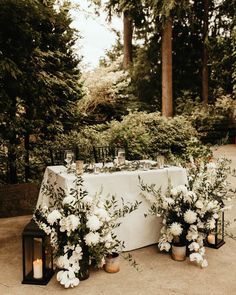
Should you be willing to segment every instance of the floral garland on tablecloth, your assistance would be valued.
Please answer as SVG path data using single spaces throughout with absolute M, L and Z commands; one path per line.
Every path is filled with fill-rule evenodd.
M 171 244 L 184 245 L 188 245 L 190 261 L 195 261 L 202 267 L 207 267 L 208 263 L 204 257 L 205 253 L 204 241 L 206 237 L 215 227 L 215 222 L 219 217 L 220 211 L 228 209 L 224 201 L 231 200 L 232 196 L 229 184 L 227 180 L 227 175 L 229 171 L 229 161 L 226 159 L 220 159 L 215 163 L 211 162 L 191 163 L 188 169 L 188 186 L 180 185 L 173 188 L 170 184 L 165 194 L 162 193 L 161 188 L 155 190 L 155 185 L 147 185 L 140 179 L 142 195 L 150 202 L 151 206 L 148 213 L 163 218 L 162 221 L 163 226 L 160 233 L 160 237 L 158 246 L 161 251 L 165 250 L 168 252 L 171 248 Z
M 120 218 L 132 212 L 138 208 L 140 202 L 124 204 L 123 198 L 121 207 L 114 196 L 105 200 L 101 198 L 101 192 L 93 196 L 89 195 L 83 188 L 83 181 L 82 177 L 77 175 L 75 189 L 71 189 L 68 195 L 60 186 L 57 190 L 53 185 L 47 184 L 43 185 L 42 192 L 49 200 L 49 206 L 38 207 L 35 211 L 34 218 L 39 227 L 43 230 L 50 236 L 50 240 L 56 259 L 56 265 L 60 270 L 57 274 L 57 280 L 67 288 L 77 286 L 86 274 L 88 270 L 89 264 L 93 263 L 94 266 L 103 267 L 105 257 L 113 252 L 121 252 L 124 246 L 123 242 L 118 239 L 113 230 L 120 225 Z

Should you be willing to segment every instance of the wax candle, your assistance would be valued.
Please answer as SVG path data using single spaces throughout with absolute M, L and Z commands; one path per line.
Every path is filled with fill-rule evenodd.
M 40 259 L 35 259 L 37 260 L 33 261 L 33 277 L 36 279 L 41 279 L 43 277 L 43 273 L 42 260 Z
M 207 238 L 208 242 L 208 243 L 213 244 L 215 244 L 215 235 L 213 234 L 209 234 Z

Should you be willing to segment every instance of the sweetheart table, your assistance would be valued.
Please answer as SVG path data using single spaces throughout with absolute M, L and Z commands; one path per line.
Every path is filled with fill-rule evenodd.
M 148 201 L 141 196 L 141 191 L 138 177 L 139 175 L 145 184 L 155 184 L 157 189 L 161 187 L 163 193 L 165 191 L 168 185 L 168 181 L 170 181 L 172 186 L 182 185 L 187 183 L 186 169 L 179 167 L 168 167 L 163 169 L 147 170 L 123 171 L 108 173 L 100 173 L 96 174 L 92 173 L 86 173 L 82 174 L 84 189 L 92 196 L 101 191 L 101 197 L 115 196 L 120 205 L 123 197 L 125 203 L 128 202 L 142 201 L 141 205 L 134 211 L 130 214 L 122 218 L 120 226 L 114 230 L 117 236 L 125 245 L 124 251 L 128 251 L 140 248 L 149 245 L 157 243 L 158 241 L 161 225 L 161 219 L 154 216 L 149 216 L 145 217 L 144 214 L 148 212 L 149 205 Z M 75 188 L 75 180 L 76 176 L 72 173 L 67 173 L 67 170 L 65 166 L 50 166 L 46 168 L 38 198 L 37 207 L 46 205 L 48 206 L 49 202 L 48 197 L 43 194 L 42 188 L 44 184 L 53 184 L 55 188 L 60 187 L 67 193 L 69 194 L 71 188 Z

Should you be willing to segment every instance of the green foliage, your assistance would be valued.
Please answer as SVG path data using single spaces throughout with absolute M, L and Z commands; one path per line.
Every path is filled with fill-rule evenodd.
M 220 95 L 216 100 L 214 104 L 205 105 L 198 100 L 197 98 L 194 103 L 191 99 L 191 94 L 185 93 L 182 99 L 178 99 L 176 109 L 178 113 L 182 113 L 191 123 L 196 129 L 199 133 L 199 137 L 205 142 L 214 143 L 218 143 L 225 138 L 227 142 L 228 137 L 233 138 L 235 137 L 236 119 L 236 101 L 232 99 L 229 95 Z
M 107 145 L 124 146 L 126 149 L 126 156 L 128 160 L 135 160 L 149 158 L 155 159 L 158 154 L 165 155 L 170 161 L 181 160 L 185 160 L 192 154 L 196 157 L 210 154 L 208 148 L 204 147 L 198 139 L 196 130 L 191 125 L 185 117 L 177 117 L 168 119 L 161 116 L 157 113 L 133 112 L 123 117 L 122 121 L 112 120 L 110 123 L 84 127 L 79 133 L 73 133 L 65 137 L 59 137 L 57 141 L 58 145 L 62 142 L 66 144 L 73 142 L 79 146 L 80 153 L 80 157 L 86 161 L 92 160 L 92 147 L 95 146 Z
M 78 68 L 79 60 L 73 53 L 72 48 L 76 39 L 75 32 L 70 26 L 71 20 L 66 9 L 61 5 L 56 11 L 54 7 L 55 1 L 19 0 L 1 0 L 0 23 L 0 98 L 0 130 L 8 154 L 9 182 L 16 182 L 19 172 L 19 149 L 24 154 L 26 163 L 29 149 L 28 138 L 33 134 L 40 134 L 39 138 L 52 140 L 56 134 L 72 129 L 78 119 L 78 115 L 76 111 L 76 102 L 82 97 L 81 86 L 78 82 L 81 73 Z

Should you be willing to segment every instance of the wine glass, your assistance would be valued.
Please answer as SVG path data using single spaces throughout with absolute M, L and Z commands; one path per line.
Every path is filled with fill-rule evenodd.
M 70 150 L 66 150 L 64 154 L 64 160 L 67 164 L 66 166 L 67 168 L 71 166 L 74 161 L 74 152 Z

